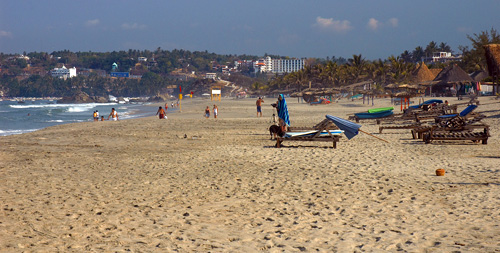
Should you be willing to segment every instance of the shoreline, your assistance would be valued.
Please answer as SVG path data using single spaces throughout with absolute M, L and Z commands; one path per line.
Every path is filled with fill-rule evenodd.
M 255 99 L 223 99 L 219 102 L 197 99 L 182 102 L 182 113 L 170 113 L 167 120 L 150 117 L 98 124 L 91 122 L 54 126 L 30 133 L 0 137 L 0 175 L 4 183 L 0 187 L 2 203 L 0 214 L 0 249 L 6 251 L 222 251 L 226 252 L 275 251 L 461 251 L 490 252 L 500 249 L 500 215 L 497 208 L 500 204 L 500 172 L 497 168 L 499 156 L 500 102 L 482 97 L 478 111 L 489 117 L 482 120 L 490 126 L 491 136 L 486 146 L 469 142 L 425 144 L 412 138 L 408 130 L 389 130 L 380 135 L 375 121 L 361 121 L 361 129 L 389 141 L 385 143 L 362 133 L 350 140 L 343 137 L 334 150 L 328 142 L 285 142 L 285 147 L 276 149 L 269 135 L 273 98 L 265 98 L 262 118 L 256 118 Z M 292 126 L 312 126 L 324 119 L 326 114 L 346 118 L 350 114 L 389 105 L 391 99 L 375 99 L 375 106 L 363 105 L 361 101 L 342 101 L 333 104 L 311 106 L 287 98 Z M 219 106 L 219 118 L 203 118 L 203 109 L 214 104 Z M 445 176 L 437 177 L 434 171 L 440 167 L 446 170 Z M 461 102 L 447 97 L 451 104 Z
M 102 114 L 104 109 L 113 107 L 126 109 L 123 119 L 140 118 L 150 116 L 153 112 L 147 109 L 151 103 L 130 103 L 126 104 L 118 103 L 80 103 L 58 104 L 53 103 L 49 100 L 40 99 L 36 104 L 35 102 L 19 104 L 8 104 L 11 108 L 2 112 L 8 114 L 2 123 L 0 132 L 0 136 L 17 135 L 40 130 L 50 126 L 76 123 L 83 122 L 93 122 L 92 115 L 92 110 L 97 109 L 101 110 L 101 116 L 108 116 Z M 26 112 L 31 118 L 30 122 L 23 123 L 20 119 L 26 116 Z M 27 124 L 35 128 L 28 129 Z M 55 115 L 50 111 L 56 111 L 57 114 Z M 82 116 L 87 111 L 89 115 Z M 76 113 L 72 116 L 68 113 Z M 7 104 L 2 105 L 7 106 Z

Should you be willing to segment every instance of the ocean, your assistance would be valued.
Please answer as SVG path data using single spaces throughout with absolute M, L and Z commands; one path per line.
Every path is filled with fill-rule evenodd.
M 119 120 L 152 116 L 156 114 L 157 108 L 148 106 L 148 103 L 118 104 L 120 103 L 96 103 L 74 104 L 58 104 L 54 101 L 48 100 L 35 100 L 33 101 L 25 101 L 23 104 L 16 101 L 0 101 L 0 136 L 19 134 L 35 131 L 51 126 L 70 123 L 80 122 L 93 121 L 93 112 L 97 110 L 106 120 L 113 107 L 118 112 Z

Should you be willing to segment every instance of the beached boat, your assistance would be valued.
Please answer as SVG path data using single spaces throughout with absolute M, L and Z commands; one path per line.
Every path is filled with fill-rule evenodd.
M 370 113 L 375 113 L 387 111 L 391 111 L 394 110 L 394 107 L 384 107 L 382 108 L 369 109 L 368 112 Z
M 428 100 L 422 103 L 417 105 L 411 106 L 408 108 L 416 109 L 420 108 L 425 105 L 435 104 L 439 104 L 443 103 L 443 101 L 438 99 L 432 99 Z
M 368 112 L 356 113 L 355 116 L 358 119 L 374 119 L 387 117 L 393 115 L 393 111 L 391 110 L 388 110 L 384 111 L 374 112 L 372 113 Z

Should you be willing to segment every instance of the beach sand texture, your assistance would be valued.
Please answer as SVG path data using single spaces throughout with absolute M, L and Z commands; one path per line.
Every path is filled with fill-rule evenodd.
M 463 142 L 425 144 L 411 138 L 410 130 L 387 130 L 380 134 L 374 121 L 361 121 L 363 130 L 390 141 L 386 143 L 361 133 L 349 142 L 344 136 L 334 150 L 330 142 L 284 142 L 285 147 L 276 149 L 268 131 L 274 99 L 266 98 L 263 107 L 264 118 L 256 118 L 255 99 L 224 99 L 218 104 L 219 118 L 204 119 L 203 114 L 205 106 L 212 108 L 214 101 L 199 99 L 183 99 L 182 113 L 168 113 L 168 120 L 160 120 L 155 117 L 119 121 L 91 122 L 55 126 L 31 133 L 0 137 L 0 252 L 43 251 L 117 251 L 244 252 L 267 251 L 273 252 L 324 251 L 351 252 L 355 251 L 466 252 L 500 252 L 500 146 L 499 141 L 500 103 L 489 97 L 482 97 L 478 111 L 490 117 L 482 120 L 490 125 L 491 136 L 486 145 Z M 287 98 L 292 126 L 312 126 L 324 119 L 326 114 L 342 117 L 376 107 L 390 106 L 390 99 L 375 99 L 375 106 L 363 105 L 361 101 L 342 101 L 333 104 L 312 106 L 298 103 L 296 98 Z M 445 176 L 437 177 L 434 171 L 440 167 L 446 170 Z M 151 116 L 156 113 L 156 107 L 151 106 Z M 455 98 L 447 98 L 451 103 L 458 102 Z

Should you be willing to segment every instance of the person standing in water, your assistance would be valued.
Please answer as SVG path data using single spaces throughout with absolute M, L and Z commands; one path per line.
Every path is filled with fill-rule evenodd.
M 115 108 L 112 108 L 112 110 L 107 119 L 108 119 L 108 121 L 111 116 L 113 121 L 118 121 L 119 119 L 117 111 L 116 112 Z

